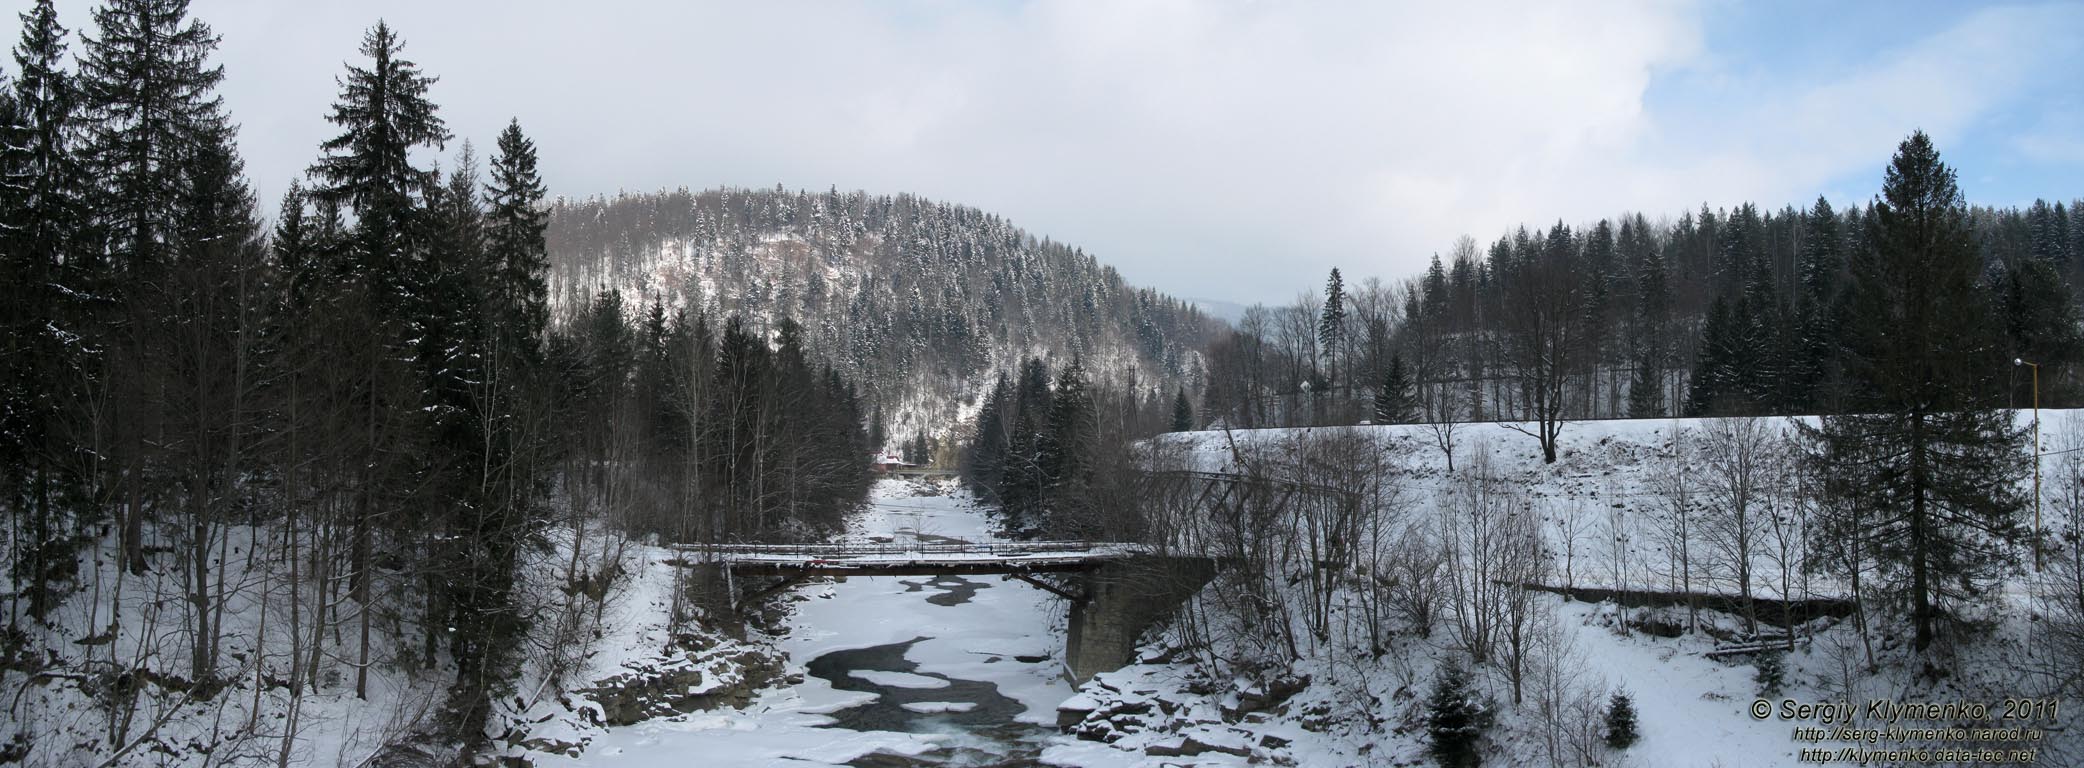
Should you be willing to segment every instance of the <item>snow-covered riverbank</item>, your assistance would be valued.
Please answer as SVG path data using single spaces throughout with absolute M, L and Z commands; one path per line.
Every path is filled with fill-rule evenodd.
M 792 601 L 786 634 L 773 640 L 802 682 L 763 692 L 745 711 L 716 710 L 604 730 L 578 758 L 540 757 L 542 765 L 679 766 L 698 756 L 705 766 L 762 766 L 791 761 L 838 765 L 875 753 L 906 756 L 965 754 L 977 756 L 1040 752 L 1043 740 L 1052 740 L 1056 705 L 1075 693 L 1062 675 L 1062 606 L 1052 596 L 1024 583 L 988 577 L 856 577 L 844 581 L 808 584 L 779 599 Z M 965 493 L 947 486 L 889 480 L 876 487 L 871 508 L 851 521 L 845 538 L 858 541 L 993 541 L 990 521 Z M 959 700 L 955 693 L 973 688 L 1011 701 L 1013 706 L 985 707 L 1007 715 L 1008 722 L 992 726 L 973 722 L 979 702 Z M 844 663 L 860 663 L 849 656 L 878 657 L 894 654 L 874 652 L 894 645 L 895 655 L 842 674 L 843 687 L 809 669 L 813 661 L 831 656 Z M 855 717 L 879 697 L 873 689 L 903 689 L 905 701 L 874 718 Z M 831 726 L 871 719 L 891 729 L 861 730 Z

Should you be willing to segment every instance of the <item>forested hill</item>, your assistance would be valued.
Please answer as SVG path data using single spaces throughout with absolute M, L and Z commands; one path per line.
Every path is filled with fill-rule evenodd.
M 938 438 L 968 414 L 999 373 L 1012 374 L 1026 355 L 1066 360 L 1078 354 L 1098 383 L 1134 391 L 1145 397 L 1168 397 L 1179 385 L 1198 392 L 1203 368 L 1201 351 L 1220 324 L 1182 300 L 1127 285 L 1116 271 L 1080 250 L 1029 234 L 994 214 L 905 195 L 775 190 L 673 191 L 557 203 L 548 218 L 552 302 L 570 309 L 601 290 L 620 290 L 632 306 L 696 307 L 715 317 L 738 312 L 769 332 L 781 317 L 795 317 L 806 329 L 808 346 L 863 386 L 894 440 L 925 432 Z

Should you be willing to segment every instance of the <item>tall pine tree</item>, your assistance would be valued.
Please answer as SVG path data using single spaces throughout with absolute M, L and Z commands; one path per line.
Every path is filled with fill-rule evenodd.
M 356 216 L 354 251 L 341 266 L 384 296 L 405 296 L 413 221 L 438 181 L 434 171 L 414 165 L 410 154 L 418 147 L 441 147 L 451 136 L 426 92 L 437 79 L 422 73 L 414 62 L 401 57 L 404 42 L 382 21 L 366 33 L 359 53 L 371 59 L 367 67 L 350 66 L 328 120 L 342 129 L 340 134 L 322 144 L 323 156 L 310 170 L 323 184 L 313 191 L 318 196 L 345 204 Z
M 98 180 L 90 204 L 116 269 L 149 272 L 163 261 L 165 244 L 171 241 L 178 202 L 189 176 L 179 170 L 195 148 L 208 145 L 225 120 L 221 100 L 214 92 L 223 77 L 222 68 L 206 63 L 219 39 L 207 25 L 187 17 L 188 0 L 113 0 L 93 11 L 96 35 L 85 39 L 80 65 L 81 100 L 84 111 L 83 151 L 88 171 Z
M 1375 424 L 1399 424 L 1410 423 L 1417 420 L 1417 402 L 1412 393 L 1410 381 L 1401 354 L 1393 354 L 1385 370 L 1373 404 L 1373 419 Z
M 74 576 L 77 520 L 60 519 L 85 488 L 83 473 L 68 471 L 80 454 L 64 423 L 90 369 L 81 345 L 68 342 L 87 332 L 88 306 L 77 298 L 90 295 L 91 267 L 100 262 L 82 247 L 79 195 L 82 180 L 73 148 L 75 85 L 64 69 L 66 30 L 58 24 L 52 0 L 40 0 L 22 16 L 22 34 L 13 54 L 19 70 L 11 92 L 0 98 L 0 191 L 0 304 L 0 358 L 9 361 L 0 377 L 0 495 L 23 542 L 11 573 L 26 598 L 29 617 L 44 620 L 59 596 L 58 585 Z
M 1883 192 L 1868 216 L 1866 247 L 1855 251 L 1851 264 L 1850 319 L 1846 332 L 1849 413 L 1824 417 L 1814 432 L 1814 457 L 1832 492 L 1866 514 L 1863 524 L 1834 527 L 1870 549 L 1910 610 L 1915 650 L 1928 650 L 1961 602 L 1980 596 L 2003 567 L 2020 535 L 2022 433 L 2007 412 L 1996 409 L 2009 365 L 1985 288 L 1977 283 L 1982 263 L 1969 238 L 1967 210 L 1953 173 L 1924 132 L 1904 140 L 1886 171 Z
M 509 123 L 499 136 L 491 167 L 487 232 L 488 255 L 491 260 L 498 311 L 495 317 L 503 349 L 509 349 L 523 362 L 538 360 L 543 331 L 548 320 L 546 272 L 548 267 L 545 233 L 547 224 L 544 202 L 546 190 L 537 169 L 538 158 L 534 143 L 523 135 L 517 120 Z
M 1347 332 L 1346 324 L 1347 312 L 1347 298 L 1342 276 L 1338 268 L 1333 268 L 1327 278 L 1324 301 L 1317 329 L 1319 344 L 1326 368 L 1326 386 L 1346 386 L 1350 391 L 1350 385 L 1343 381 L 1339 366 L 1345 359 Z
M 332 299 L 336 312 L 365 320 L 367 325 L 342 345 L 353 389 L 344 399 L 359 412 L 355 433 L 336 436 L 357 454 L 356 498 L 348 521 L 352 596 L 360 605 L 357 694 L 366 696 L 373 560 L 378 542 L 377 520 L 398 518 L 390 512 L 415 500 L 396 491 L 406 478 L 423 470 L 403 447 L 425 437 L 430 425 L 412 413 L 442 415 L 441 393 L 429 383 L 449 350 L 425 345 L 426 335 L 451 324 L 441 308 L 430 303 L 443 275 L 452 275 L 456 266 L 427 258 L 427 243 L 438 229 L 428 200 L 440 197 L 439 174 L 412 162 L 414 148 L 440 146 L 450 137 L 426 91 L 433 80 L 400 56 L 403 42 L 381 21 L 365 35 L 360 52 L 371 60 L 367 68 L 350 65 L 328 119 L 343 132 L 321 144 L 322 156 L 310 169 L 317 184 L 311 192 L 329 211 L 344 207 L 354 218 L 341 252 L 329 259 L 342 279 Z M 417 365 L 417 387 L 414 373 L 397 364 L 402 357 Z M 478 669 L 459 670 L 459 682 L 477 676 Z

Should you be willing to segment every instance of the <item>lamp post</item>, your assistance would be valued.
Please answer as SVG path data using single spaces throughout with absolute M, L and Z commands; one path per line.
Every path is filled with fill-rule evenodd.
M 2033 539 L 2030 544 L 2034 552 L 2036 573 L 2041 572 L 2043 565 L 2043 558 L 2041 550 L 2041 463 L 2040 420 L 2038 412 L 2038 364 L 2015 357 L 2015 366 L 2031 366 L 2033 378 L 2033 403 L 2034 423 L 2033 428 L 2034 496 L 2035 514 Z

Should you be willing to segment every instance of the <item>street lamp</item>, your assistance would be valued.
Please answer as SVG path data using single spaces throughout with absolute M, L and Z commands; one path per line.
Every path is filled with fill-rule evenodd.
M 2038 412 L 2038 364 L 2015 358 L 2015 366 L 2028 366 L 2032 368 L 2033 380 L 2033 408 L 2034 416 L 2033 439 L 2034 474 L 2034 494 L 2035 510 L 2034 535 L 2031 545 L 2034 552 L 2036 573 L 2041 572 L 2043 564 L 2043 558 L 2040 545 L 2041 535 L 2041 457 L 2040 420 Z

